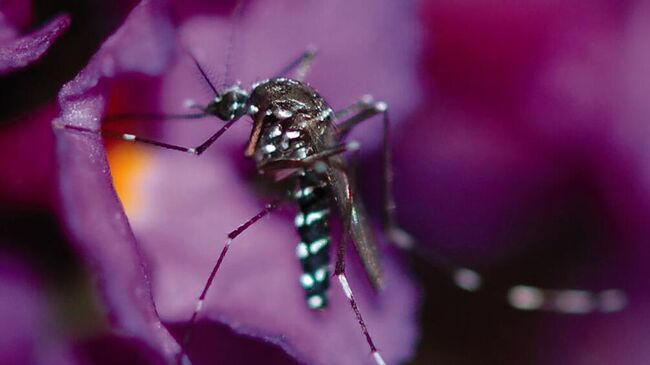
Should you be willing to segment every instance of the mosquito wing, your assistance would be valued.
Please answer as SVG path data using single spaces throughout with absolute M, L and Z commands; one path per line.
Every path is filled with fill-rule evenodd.
M 353 240 L 355 248 L 364 266 L 367 276 L 372 284 L 376 289 L 380 289 L 383 285 L 382 278 L 382 272 L 377 249 L 373 233 L 369 224 L 365 208 L 357 193 L 354 184 L 349 178 L 345 170 L 345 163 L 343 159 L 335 157 L 330 159 L 330 167 L 327 173 L 332 192 L 341 217 L 344 223 L 345 234 L 349 234 Z

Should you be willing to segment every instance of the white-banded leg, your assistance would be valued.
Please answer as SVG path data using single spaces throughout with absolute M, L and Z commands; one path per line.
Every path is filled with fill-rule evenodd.
M 186 355 L 186 348 L 189 343 L 199 314 L 202 308 L 208 291 L 213 282 L 220 267 L 234 239 L 255 223 L 274 210 L 279 206 L 279 201 L 273 201 L 265 206 L 263 210 L 234 230 L 228 233 L 226 242 L 204 285 L 202 290 L 195 304 L 195 308 L 191 316 L 186 330 L 184 334 L 180 352 L 178 356 L 178 363 L 184 365 L 190 363 Z
M 292 159 L 276 160 L 261 164 L 258 168 L 259 170 L 268 171 L 296 168 L 304 168 L 313 167 L 320 172 L 324 172 L 327 168 L 327 159 L 334 156 L 347 152 L 357 151 L 360 147 L 359 141 L 350 141 L 349 142 L 338 145 L 313 154 L 301 159 Z
M 311 46 L 298 57 L 273 77 L 283 77 L 290 73 L 292 70 L 296 69 L 294 74 L 293 79 L 300 81 L 304 80 L 304 79 L 309 71 L 312 62 L 316 54 L 316 48 Z
M 361 330 L 371 351 L 374 361 L 379 365 L 387 365 L 380 352 L 376 346 L 364 320 L 351 288 L 345 272 L 345 250 L 347 239 L 347 234 L 344 234 L 340 240 L 337 250 L 337 255 L 334 274 L 337 278 L 342 289 L 345 295 L 348 300 L 358 322 Z
M 102 130 L 96 130 L 80 126 L 65 124 L 55 124 L 54 128 L 69 130 L 86 134 L 102 136 L 107 138 L 148 145 L 174 150 L 196 155 L 200 155 L 206 150 L 233 125 L 236 120 L 235 118 L 225 124 L 222 128 L 209 137 L 206 141 L 195 147 L 189 147 L 176 145 L 150 139 L 141 137 L 134 134 L 117 132 Z
M 397 224 L 395 216 L 395 211 L 396 207 L 393 191 L 392 151 L 391 146 L 390 123 L 388 112 L 388 105 L 382 101 L 374 101 L 371 96 L 367 95 L 357 102 L 335 113 L 337 119 L 347 118 L 339 123 L 336 128 L 339 139 L 344 139 L 353 128 L 359 124 L 379 114 L 382 114 L 383 132 L 383 155 L 382 159 L 383 179 L 383 202 L 384 200 L 383 224 L 384 230 L 389 240 L 400 248 L 409 249 L 413 246 L 413 240 L 411 236 L 400 228 Z
M 508 288 L 505 294 L 499 294 L 499 301 L 504 299 L 514 309 L 525 311 L 543 311 L 561 314 L 584 314 L 596 312 L 609 313 L 617 312 L 625 308 L 628 301 L 625 292 L 619 289 L 609 289 L 598 291 L 592 291 L 577 289 L 558 289 L 544 288 L 528 285 L 518 285 Z M 457 287 L 468 292 L 476 292 L 482 289 L 485 279 L 477 271 L 464 267 L 452 267 L 446 264 L 434 263 L 434 265 L 446 272 Z
M 524 285 L 519 285 L 511 288 L 508 292 L 507 296 L 508 302 L 512 307 L 520 310 L 529 311 L 537 310 L 542 311 L 548 311 L 565 314 L 583 314 L 595 312 L 602 312 L 606 313 L 617 312 L 623 309 L 627 304 L 627 297 L 623 291 L 618 289 L 610 289 L 597 292 L 592 292 L 583 290 L 569 289 L 544 289 L 536 287 Z
M 624 308 L 627 302 L 626 293 L 617 289 L 610 289 L 598 292 L 571 289 L 567 290 L 553 289 L 546 289 L 525 285 L 519 285 L 509 289 L 505 295 L 508 303 L 514 308 L 521 310 L 541 310 L 562 313 L 615 312 Z M 354 127 L 378 114 L 383 114 L 384 139 L 383 169 L 384 179 L 384 225 L 388 238 L 400 248 L 411 250 L 418 250 L 412 237 L 398 227 L 395 218 L 395 204 L 392 189 L 392 172 L 389 122 L 387 105 L 382 102 L 376 102 L 369 96 L 364 96 L 361 100 L 335 113 L 337 119 L 348 118 L 337 124 L 337 132 L 340 139 L 345 138 Z M 485 283 L 481 274 L 469 268 L 435 262 L 434 265 L 447 273 L 456 286 L 466 291 L 475 292 L 481 289 Z M 425 258 L 431 256 L 424 253 Z

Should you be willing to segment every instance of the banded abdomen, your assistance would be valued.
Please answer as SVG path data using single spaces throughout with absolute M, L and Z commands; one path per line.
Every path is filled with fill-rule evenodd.
M 299 211 L 294 222 L 301 240 L 297 247 L 296 252 L 301 264 L 303 272 L 300 278 L 301 285 L 305 291 L 308 306 L 313 309 L 321 309 L 327 307 L 327 290 L 329 286 L 329 266 L 330 258 L 329 254 L 330 232 L 329 223 L 330 203 L 328 186 L 324 178 L 313 171 L 308 170 L 299 176 L 294 198 L 299 207 Z

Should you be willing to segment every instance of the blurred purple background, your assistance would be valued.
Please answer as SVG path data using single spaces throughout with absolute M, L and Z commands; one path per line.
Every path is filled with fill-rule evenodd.
M 267 76 L 312 42 L 322 51 L 308 79 L 337 109 L 368 92 L 392 105 L 395 182 L 399 224 L 417 239 L 418 253 L 385 255 L 394 287 L 376 298 L 359 282 L 362 305 L 391 359 L 411 359 L 410 364 L 646 364 L 650 348 L 647 270 L 650 205 L 650 123 L 650 4 L 643 1 L 477 1 L 361 2 L 346 6 L 285 1 L 263 6 L 255 2 L 245 7 L 233 56 L 232 77 L 247 82 Z M 176 1 L 151 3 L 127 26 L 123 24 L 138 1 L 8 1 L 0 2 L 0 62 L 21 52 L 30 62 L 11 64 L 0 72 L 0 282 L 6 324 L 0 332 L 1 363 L 163 363 L 174 350 L 199 279 L 221 243 L 222 232 L 253 213 L 265 201 L 250 178 L 254 172 L 240 154 L 249 126 L 244 122 L 201 163 L 165 152 L 123 148 L 120 143 L 108 143 L 108 156 L 118 192 L 131 191 L 130 197 L 121 196 L 129 222 L 114 194 L 101 143 L 53 135 L 50 124 L 55 117 L 72 118 L 78 111 L 82 122 L 97 125 L 102 115 L 124 111 L 137 101 L 138 111 L 178 111 L 186 97 L 204 101 L 209 95 L 182 54 L 185 46 L 201 61 L 223 58 L 229 35 L 233 2 Z M 327 348 L 351 355 L 346 361 L 370 360 L 349 308 L 336 304 L 328 316 L 330 325 L 312 324 L 310 314 L 302 314 L 301 292 L 271 290 L 265 306 L 244 304 L 256 291 L 209 308 L 197 334 L 195 363 L 252 363 L 261 358 L 277 364 L 299 361 L 329 363 Z M 621 313 L 572 315 L 518 311 L 506 304 L 506 289 L 521 283 L 550 288 L 625 289 L 631 304 Z M 280 213 L 248 238 L 271 237 L 281 243 L 259 248 L 273 264 L 255 260 L 258 248 L 237 247 L 242 255 L 231 257 L 231 275 L 241 277 L 249 266 L 258 269 L 246 288 L 268 276 L 270 289 L 293 285 L 293 236 L 290 210 Z M 371 123 L 354 136 L 363 142 L 359 178 L 364 199 L 379 223 L 379 123 Z M 213 122 L 195 126 L 119 125 L 180 143 L 193 143 L 214 128 Z M 483 274 L 485 288 L 474 294 L 456 288 L 446 274 L 446 264 L 470 267 Z M 361 340 L 347 347 L 318 338 L 320 328 L 332 338 L 342 333 Z M 230 204 L 230 209 L 187 213 L 212 199 Z M 72 21 L 46 38 L 46 52 L 40 30 L 66 17 Z M 287 310 L 277 318 L 264 312 L 276 301 Z M 206 66 L 215 80 L 223 74 L 220 61 Z M 175 182 L 200 173 L 200 184 Z M 250 335 L 238 335 L 223 322 Z M 283 299 L 295 301 L 291 311 Z

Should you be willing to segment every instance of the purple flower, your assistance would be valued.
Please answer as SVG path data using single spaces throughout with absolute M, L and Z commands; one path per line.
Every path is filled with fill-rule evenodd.
M 407 4 L 346 3 L 258 2 L 249 4 L 235 25 L 220 7 L 186 1 L 173 4 L 174 13 L 158 2 L 142 1 L 73 81 L 64 86 L 59 96 L 62 114 L 56 122 L 98 129 L 103 116 L 123 112 L 182 112 L 187 98 L 203 104 L 213 97 L 185 52 L 191 52 L 213 77 L 229 64 L 229 74 L 246 85 L 274 74 L 312 43 L 321 50 L 308 79 L 337 110 L 355 101 L 367 92 L 389 101 L 398 116 L 413 107 L 419 98 L 413 71 L 415 26 Z M 81 253 L 93 269 L 114 329 L 145 342 L 172 361 L 180 346 L 166 328 L 181 332 L 194 308 L 195 301 L 225 241 L 226 234 L 258 212 L 268 199 L 256 192 L 251 163 L 243 161 L 243 149 L 251 127 L 242 120 L 200 159 L 166 150 L 109 145 L 113 178 L 129 217 L 128 221 L 113 187 L 105 147 L 99 137 L 57 130 L 58 154 L 65 219 Z M 233 334 L 216 324 L 226 324 L 237 333 L 253 336 L 281 347 L 296 361 L 317 364 L 347 364 L 372 363 L 369 350 L 343 292 L 334 287 L 329 308 L 321 314 L 308 310 L 298 280 L 301 268 L 293 253 L 298 238 L 292 226 L 291 209 L 285 209 L 256 224 L 236 240 L 208 295 L 190 354 L 196 363 L 219 361 L 235 355 L 286 363 L 287 358 L 268 346 L 250 345 L 250 341 L 232 341 Z M 395 254 L 383 248 L 386 288 L 378 295 L 371 290 L 353 253 L 347 264 L 352 287 L 371 332 L 389 364 L 410 358 L 417 335 L 415 326 L 416 290 Z M 210 119 L 143 126 L 141 132 L 170 143 L 197 145 L 222 123 Z M 358 137 L 370 151 L 379 148 L 380 122 L 371 122 Z M 230 29 L 236 29 L 231 63 L 226 62 Z M 226 342 L 235 344 L 230 348 L 211 346 Z

